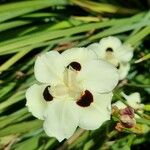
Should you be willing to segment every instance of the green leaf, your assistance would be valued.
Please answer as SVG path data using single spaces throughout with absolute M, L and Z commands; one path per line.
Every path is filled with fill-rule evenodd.
M 10 29 L 24 25 L 28 24 L 31 22 L 29 21 L 17 20 L 19 21 L 13 21 L 0 24 L 0 32 Z
M 42 127 L 43 121 L 38 120 L 34 120 L 34 121 L 23 122 L 16 124 L 12 125 L 14 124 L 12 124 L 9 126 L 1 130 L 0 135 L 0 137 L 6 136 L 12 134 L 20 134 L 32 131 L 33 130 L 34 130 L 38 129 Z
M 101 13 L 107 12 L 108 13 L 113 13 L 128 14 L 133 14 L 138 12 L 137 10 L 133 9 L 126 8 L 117 6 L 116 5 L 112 5 L 107 3 L 100 3 L 87 0 L 82 1 L 78 0 L 71 0 L 72 3 L 73 1 L 73 3 L 78 5 L 82 7 L 90 10 L 94 12 Z
M 0 5 L 0 22 L 7 21 L 5 20 L 11 19 L 15 17 L 23 15 L 29 13 L 45 8 L 52 6 L 61 5 L 62 5 L 66 4 L 65 0 L 54 0 L 48 1 L 50 0 L 46 0 L 38 1 L 40 0 L 36 0 L 32 1 L 25 1 L 13 3 L 8 4 Z
M 14 150 L 24 150 L 26 148 L 28 150 L 33 150 L 37 148 L 38 148 L 39 145 L 40 135 L 36 135 L 36 136 L 30 138 L 20 143 L 15 146 Z
M 1 121 L 0 125 L 0 128 L 2 128 L 17 121 L 20 117 L 22 117 L 28 113 L 27 108 L 22 108 L 24 109 L 19 110 L 16 112 L 10 115 L 5 116 L 4 115 L 2 120 L 0 117 L 0 123 Z

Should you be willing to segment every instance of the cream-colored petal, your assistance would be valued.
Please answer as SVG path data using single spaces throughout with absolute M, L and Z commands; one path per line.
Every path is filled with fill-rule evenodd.
M 101 48 L 106 50 L 108 48 L 112 48 L 114 50 L 120 47 L 122 44 L 119 38 L 111 36 L 104 38 L 100 40 L 100 46 L 103 47 Z
M 65 66 L 67 66 L 72 62 L 77 62 L 81 64 L 81 68 L 82 66 L 82 64 L 93 59 L 97 59 L 97 55 L 94 53 L 96 52 L 90 51 L 86 48 L 82 48 L 84 47 L 80 48 L 72 48 L 67 50 L 62 53 L 63 58 L 64 56 L 65 62 Z
M 120 109 L 123 109 L 127 107 L 123 102 L 119 101 L 116 102 L 111 105 L 113 106 L 117 106 L 119 110 Z
M 128 62 L 132 59 L 133 55 L 133 48 L 129 45 L 123 45 L 119 47 L 119 48 L 114 51 L 116 56 L 120 62 Z
M 117 69 L 110 64 L 105 61 L 99 60 L 92 60 L 94 61 L 90 61 L 85 64 L 84 64 L 82 69 L 79 73 L 77 78 L 78 82 L 79 80 L 83 89 L 89 89 L 87 90 L 103 93 L 112 91 L 115 87 L 117 85 L 119 76 L 118 73 Z
M 145 105 L 141 104 L 141 98 L 139 93 L 137 92 L 133 93 L 129 95 L 126 95 L 126 94 L 122 92 L 122 96 L 126 99 L 128 104 L 135 109 L 142 109 L 144 106 Z
M 88 107 L 81 107 L 79 106 L 80 113 L 80 117 L 79 126 L 80 127 L 84 129 L 90 130 L 94 130 L 98 128 L 106 121 L 110 119 L 111 113 L 110 107 L 111 105 L 112 93 L 106 94 L 100 94 L 96 93 L 98 94 L 93 94 L 94 98 L 94 102 Z
M 99 43 L 89 45 L 88 48 L 89 49 L 94 50 L 97 54 L 100 59 L 107 59 L 105 58 L 106 56 L 106 51 L 109 47 L 110 48 L 113 50 L 114 53 L 122 44 L 121 42 L 118 38 L 111 36 L 101 39 Z
M 46 83 L 50 83 L 50 85 L 55 85 L 59 83 L 62 83 L 63 79 L 63 73 L 65 69 L 64 64 L 64 62 L 62 56 L 56 51 L 52 51 L 48 52 L 37 57 L 34 68 L 34 71 L 36 79 L 40 82 Z
M 26 106 L 28 107 L 29 111 L 30 112 L 34 115 L 33 116 L 37 117 L 38 119 L 42 119 L 43 121 L 44 117 L 43 119 L 43 114 L 47 106 L 47 103 L 50 103 L 48 102 L 46 102 L 43 97 L 43 92 L 46 86 L 44 85 L 39 85 L 35 84 L 31 86 L 26 92 L 26 97 L 27 101 L 26 102 Z
M 130 64 L 128 63 L 120 63 L 120 66 L 118 70 L 119 74 L 119 78 L 120 80 L 124 79 L 127 75 L 130 69 Z
M 127 63 L 132 59 L 133 55 L 133 49 L 130 45 L 124 44 L 122 44 L 120 40 L 118 38 L 114 37 L 105 37 L 107 38 L 103 38 L 100 42 L 101 43 L 95 43 L 88 46 L 87 48 L 97 53 L 97 54 L 99 58 L 107 61 L 115 65 L 115 66 L 119 63 Z M 107 50 L 106 52 L 107 48 L 111 48 L 113 50 L 109 52 L 107 52 Z
M 94 44 L 90 44 L 87 48 L 88 49 L 95 52 L 98 58 L 104 58 L 105 56 L 105 51 L 103 50 L 101 50 L 101 45 L 98 43 L 92 43 Z
M 79 121 L 79 115 L 78 111 L 77 106 L 74 101 L 66 100 L 58 100 L 54 99 L 53 103 L 49 105 L 47 109 L 46 110 L 44 117 L 45 117 L 44 125 L 44 129 L 48 136 L 53 137 L 57 138 L 60 142 L 61 141 L 66 138 L 67 139 L 72 136 L 76 129 L 78 125 Z

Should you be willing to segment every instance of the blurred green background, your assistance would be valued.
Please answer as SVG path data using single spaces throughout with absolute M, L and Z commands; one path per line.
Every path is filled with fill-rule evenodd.
M 150 135 L 147 129 L 150 125 L 149 116 L 150 107 L 149 103 L 150 85 L 150 35 L 149 37 L 150 29 L 150 0 L 66 0 L 0 0 L 0 149 L 5 150 L 48 150 L 57 149 L 61 150 L 65 149 L 86 150 L 106 150 L 110 149 L 115 150 L 128 150 L 132 149 L 134 150 L 149 149 L 150 143 Z M 128 77 L 122 82 L 123 84 L 115 92 L 125 91 L 128 94 L 136 91 L 140 92 L 142 99 L 142 103 L 145 103 L 144 114 L 148 117 L 137 120 L 141 126 L 141 131 L 138 133 L 126 132 L 120 133 L 114 129 L 116 122 L 113 120 L 109 121 L 96 131 L 89 131 L 79 132 L 75 138 L 68 141 L 64 141 L 60 143 L 55 138 L 49 138 L 44 132 L 42 128 L 42 121 L 38 120 L 31 115 L 25 106 L 25 92 L 27 88 L 35 82 L 33 71 L 34 62 L 37 55 L 44 52 L 54 49 L 60 51 L 73 47 L 86 46 L 91 43 L 98 41 L 102 38 L 111 35 L 113 35 L 119 38 L 125 43 L 129 43 L 135 48 L 134 57 L 131 63 L 131 68 Z M 140 59 L 140 63 L 135 63 L 135 61 Z M 114 101 L 119 100 L 114 97 Z

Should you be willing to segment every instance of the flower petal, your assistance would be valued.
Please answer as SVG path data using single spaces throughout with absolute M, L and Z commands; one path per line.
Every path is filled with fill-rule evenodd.
M 122 44 L 120 40 L 118 38 L 114 37 L 110 37 L 112 36 L 105 38 L 101 39 L 100 43 L 95 43 L 88 46 L 87 48 L 91 50 L 96 52 L 99 58 L 103 59 L 107 59 L 105 58 L 106 56 L 106 52 L 108 48 L 111 48 L 114 56 L 115 56 L 117 60 L 118 59 L 119 62 L 128 62 L 132 59 L 133 55 L 133 49 L 130 45 L 124 44 Z
M 34 84 L 34 85 L 31 86 L 26 92 L 26 100 L 27 98 L 26 106 L 28 107 L 29 111 L 30 112 L 36 117 L 39 119 L 43 119 L 41 120 L 45 119 L 43 118 L 43 114 L 46 108 L 47 104 L 48 103 L 44 100 L 43 96 L 43 92 L 46 86 Z
M 122 92 L 122 96 L 126 99 L 128 104 L 135 109 L 142 109 L 144 106 L 145 105 L 141 104 L 141 98 L 139 93 L 137 92 L 133 93 L 129 95 L 126 95 L 126 94 Z
M 119 78 L 120 80 L 124 79 L 127 75 L 130 69 L 130 64 L 128 63 L 120 63 L 120 66 L 118 70 L 119 74 Z
M 83 65 L 83 69 L 79 72 L 77 79 L 78 80 L 80 81 L 83 89 L 88 89 L 88 90 L 102 93 L 104 92 L 108 92 L 112 91 L 115 86 L 117 85 L 119 76 L 118 73 L 117 69 L 110 64 L 104 61 L 100 60 L 92 60 Z
M 116 56 L 120 61 L 121 62 L 128 62 L 132 59 L 133 55 L 133 48 L 129 45 L 122 45 L 122 46 L 115 50 L 115 54 Z
M 66 138 L 68 139 L 68 138 L 72 136 L 76 129 L 78 125 L 79 119 L 79 117 L 77 107 L 74 101 L 66 100 L 58 100 L 54 99 L 53 103 L 48 106 L 48 109 L 47 107 L 44 117 L 45 115 L 44 129 L 45 131 L 49 136 L 57 138 L 60 142 L 61 141 Z
M 105 59 L 107 49 L 110 49 L 111 47 L 112 51 L 113 52 L 114 52 L 121 46 L 121 42 L 118 38 L 110 36 L 102 39 L 101 39 L 99 43 L 95 43 L 88 46 L 87 48 L 97 53 L 98 57 L 102 59 Z
M 89 130 L 93 130 L 98 128 L 106 121 L 110 119 L 111 112 L 110 107 L 111 105 L 112 93 L 108 93 L 110 94 L 94 94 L 94 102 L 88 107 L 79 107 L 80 112 L 80 116 L 79 127 Z
M 116 106 L 119 108 L 117 109 L 123 109 L 127 107 L 123 102 L 119 101 L 116 102 L 111 105 Z
M 86 48 L 73 48 L 69 49 L 63 52 L 62 55 L 64 57 L 65 61 L 65 66 L 68 66 L 70 63 L 75 62 L 79 63 L 81 64 L 85 62 L 93 59 L 97 59 L 97 56 L 95 52 L 91 51 L 90 51 Z M 81 68 L 82 70 L 82 65 Z
M 98 58 L 105 60 L 106 60 L 105 55 L 106 57 L 106 47 L 103 46 L 103 47 L 99 44 L 101 43 L 94 43 L 90 45 L 87 47 L 87 48 L 92 51 L 96 53 Z
M 37 59 L 35 63 L 34 70 L 36 79 L 40 82 L 46 83 L 50 83 L 51 85 L 55 85 L 62 82 L 63 78 L 63 75 L 62 75 L 65 68 L 64 65 L 62 56 L 58 52 L 53 50 L 54 51 L 51 51 L 37 57 Z
M 95 43 L 91 44 L 86 48 L 93 51 L 96 53 L 97 53 L 98 57 L 100 55 L 98 55 L 101 48 L 100 44 L 98 43 Z M 105 52 L 105 51 L 104 50 L 104 52 Z
M 116 37 L 110 36 L 105 38 L 104 38 L 100 40 L 100 43 L 101 49 L 105 49 L 106 50 L 108 48 L 112 48 L 112 50 L 114 50 L 120 47 L 122 45 L 121 41 Z

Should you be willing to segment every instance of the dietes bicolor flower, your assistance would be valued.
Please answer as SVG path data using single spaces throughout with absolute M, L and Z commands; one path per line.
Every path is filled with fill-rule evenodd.
M 128 62 L 132 59 L 133 55 L 133 48 L 128 44 L 122 44 L 120 40 L 120 39 L 117 38 L 112 36 L 111 36 L 101 39 L 99 43 L 94 43 L 88 46 L 87 48 L 92 50 L 95 51 L 99 58 L 107 61 L 115 66 L 118 70 L 120 78 L 120 80 L 124 79 L 127 75 L 130 68 L 130 63 Z
M 35 77 L 39 83 L 33 85 L 27 90 L 26 95 L 27 102 L 26 105 L 32 114 L 39 119 L 44 120 L 43 128 L 48 135 L 56 138 L 60 141 L 73 135 L 73 134 L 78 126 L 84 129 L 93 130 L 99 128 L 105 121 L 110 119 L 111 107 L 112 91 L 117 84 L 119 78 L 118 74 L 117 69 L 110 64 L 103 60 L 99 60 L 94 52 L 89 50 L 85 48 L 73 48 L 63 52 L 61 54 L 53 50 L 49 52 L 43 54 L 37 57 L 34 68 Z

